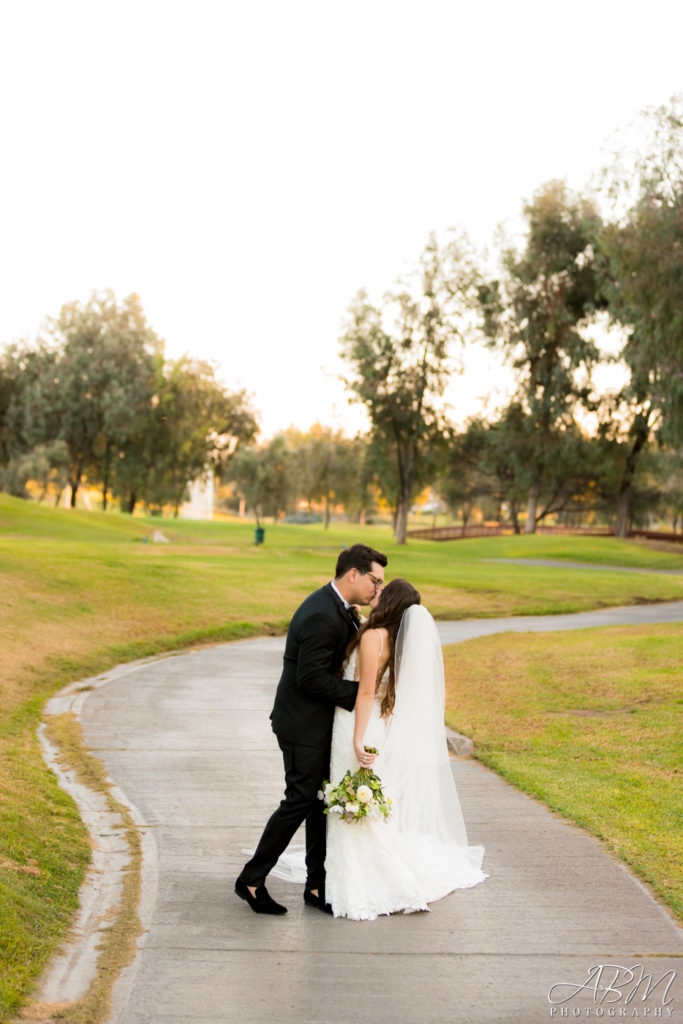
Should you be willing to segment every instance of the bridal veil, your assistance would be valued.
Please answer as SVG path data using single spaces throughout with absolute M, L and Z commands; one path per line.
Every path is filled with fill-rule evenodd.
M 393 803 L 394 818 L 401 833 L 415 840 L 427 839 L 460 847 L 472 866 L 480 867 L 484 851 L 482 847 L 467 847 L 467 833 L 449 759 L 444 722 L 445 696 L 444 670 L 441 643 L 436 623 L 427 609 L 421 605 L 414 605 L 405 610 L 395 645 L 395 671 L 396 691 L 393 715 L 388 721 L 383 760 L 383 771 Z

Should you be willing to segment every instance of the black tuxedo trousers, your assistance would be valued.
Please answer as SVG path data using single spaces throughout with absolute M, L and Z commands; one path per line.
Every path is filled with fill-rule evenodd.
M 253 857 L 244 868 L 240 877 L 247 885 L 256 886 L 264 884 L 266 878 L 300 826 L 305 820 L 307 888 L 324 890 L 326 846 L 326 819 L 323 802 L 317 797 L 323 779 L 329 777 L 330 748 L 309 747 L 277 738 L 283 755 L 285 774 L 285 796 L 267 823 Z
M 240 878 L 247 885 L 260 886 L 302 823 L 306 826 L 307 888 L 324 890 L 326 845 L 326 820 L 323 803 L 318 796 L 322 782 L 329 774 L 332 727 L 335 707 L 340 706 L 353 711 L 358 685 L 356 681 L 339 678 L 339 673 L 348 643 L 355 630 L 353 619 L 329 584 L 308 597 L 295 613 L 289 626 L 281 674 L 270 720 L 283 756 L 285 775 L 285 796 L 266 824 L 253 858 L 244 866 Z

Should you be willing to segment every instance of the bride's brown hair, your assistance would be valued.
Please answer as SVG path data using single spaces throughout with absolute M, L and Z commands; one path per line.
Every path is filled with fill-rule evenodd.
M 391 580 L 384 588 L 376 608 L 372 609 L 368 618 L 355 634 L 347 649 L 346 660 L 347 663 L 359 645 L 364 632 L 369 629 L 384 627 L 388 633 L 388 654 L 389 678 L 385 694 L 381 704 L 381 716 L 386 717 L 392 714 L 395 700 L 394 652 L 396 639 L 405 610 L 409 607 L 421 603 L 420 593 L 406 580 L 400 577 Z

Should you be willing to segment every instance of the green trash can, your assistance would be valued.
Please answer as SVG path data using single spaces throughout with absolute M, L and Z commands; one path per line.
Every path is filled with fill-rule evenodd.
M 261 527 L 255 527 L 255 545 L 264 544 L 265 532 L 265 528 Z

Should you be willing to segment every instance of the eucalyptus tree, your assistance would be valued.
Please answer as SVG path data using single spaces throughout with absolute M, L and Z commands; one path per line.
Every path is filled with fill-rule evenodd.
M 139 430 L 123 447 L 116 468 L 116 487 L 128 511 L 132 512 L 138 500 L 142 500 L 149 511 L 160 512 L 170 504 L 176 517 L 190 483 L 209 474 L 224 475 L 239 446 L 251 440 L 257 429 L 256 416 L 244 391 L 231 392 L 216 376 L 214 364 L 184 356 L 177 360 L 157 363 L 152 395 L 139 421 Z
M 223 478 L 228 482 L 234 482 L 248 509 L 254 513 L 258 527 L 261 522 L 261 517 L 269 515 L 276 519 L 295 504 L 297 495 L 292 472 L 293 450 L 284 432 L 280 433 L 263 446 L 245 445 L 237 451 Z
M 63 492 L 68 483 L 68 450 L 64 441 L 58 439 L 37 445 L 29 450 L 14 456 L 4 467 L 0 467 L 0 480 L 3 490 L 17 497 L 28 498 L 27 485 L 32 480 L 41 487 L 39 501 L 45 500 L 51 484 L 56 492 L 54 505 L 58 505 Z
M 557 464 L 559 445 L 567 430 L 572 430 L 578 405 L 590 403 L 590 371 L 600 356 L 596 346 L 583 329 L 605 301 L 602 294 L 603 262 L 594 245 L 600 229 L 600 219 L 594 203 L 570 192 L 563 182 L 551 181 L 536 192 L 532 200 L 525 205 L 526 237 L 522 252 L 511 246 L 502 251 L 501 278 L 483 284 L 479 293 L 484 332 L 490 343 L 502 345 L 518 374 L 518 401 L 525 413 L 525 427 L 530 439 L 526 469 L 529 484 L 525 533 L 535 533 L 542 493 Z
M 303 498 L 309 503 L 322 504 L 325 530 L 329 527 L 332 511 L 335 506 L 342 506 L 347 516 L 358 516 L 372 505 L 372 498 L 368 490 L 370 481 L 365 460 L 367 444 L 361 437 L 347 438 L 342 430 L 316 423 L 306 433 L 292 429 L 285 432 L 291 451 L 292 482 L 298 498 Z
M 119 303 L 113 293 L 108 290 L 93 294 L 87 303 L 72 302 L 63 306 L 58 317 L 48 322 L 48 336 L 56 352 L 51 374 L 43 386 L 43 398 L 54 411 L 58 424 L 54 435 L 65 442 L 69 453 L 68 465 L 72 507 L 76 505 L 77 492 L 86 473 L 100 482 L 105 509 L 119 453 L 139 432 L 154 391 L 155 355 L 160 355 L 163 345 L 146 320 L 138 296 L 132 294 Z
M 35 343 L 23 342 L 7 345 L 0 354 L 0 464 L 5 464 L 31 451 L 34 447 L 51 441 L 59 435 L 60 420 L 54 385 L 58 355 L 57 350 L 42 338 Z
M 439 491 L 452 513 L 460 516 L 464 535 L 473 510 L 492 494 L 493 488 L 490 477 L 485 468 L 485 460 L 490 448 L 490 428 L 479 417 L 471 418 L 464 430 L 449 432 L 447 444 L 447 454 L 444 467 L 439 483 Z
M 616 204 L 615 217 L 602 232 L 601 245 L 610 265 L 607 280 L 610 315 L 626 332 L 621 356 L 630 372 L 629 382 L 617 397 L 613 428 L 614 436 L 622 442 L 625 452 L 617 496 L 616 534 L 625 537 L 630 520 L 634 483 L 639 461 L 654 438 L 673 446 L 681 446 L 683 435 L 683 96 L 674 97 L 668 106 L 646 111 L 642 120 L 648 131 L 648 141 L 634 153 L 622 152 L 605 174 L 606 191 Z
M 451 343 L 462 335 L 468 312 L 475 295 L 476 271 L 464 236 L 455 237 L 442 248 L 433 236 L 428 241 L 414 273 L 385 295 L 381 306 L 373 305 L 365 292 L 361 292 L 350 306 L 341 341 L 341 351 L 348 368 L 345 384 L 356 400 L 365 405 L 371 422 L 370 443 L 377 453 L 391 459 L 395 476 L 395 533 L 398 544 L 405 543 L 409 510 L 420 483 L 420 475 L 436 448 L 443 444 L 445 425 L 442 396 L 453 365 Z

